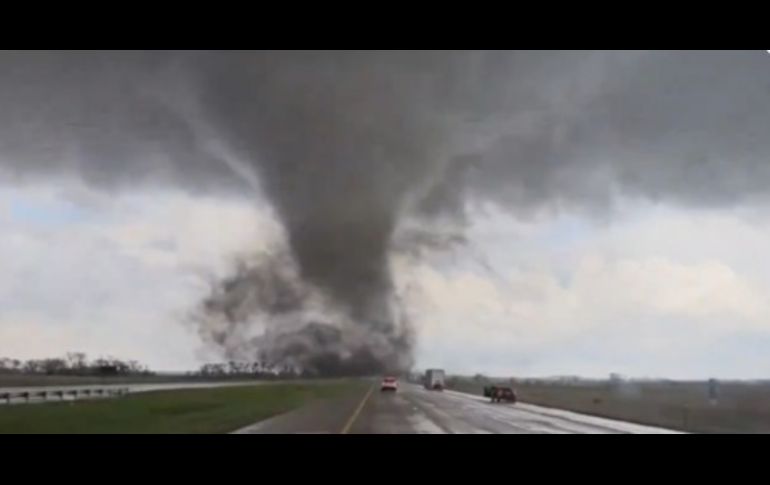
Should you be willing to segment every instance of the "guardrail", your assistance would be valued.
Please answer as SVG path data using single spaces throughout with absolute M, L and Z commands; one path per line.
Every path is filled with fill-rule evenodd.
M 93 388 L 71 389 L 60 389 L 6 392 L 0 392 L 0 403 L 11 404 L 15 401 L 28 403 L 32 400 L 43 401 L 58 398 L 58 401 L 63 401 L 69 397 L 73 400 L 81 398 L 94 397 L 98 396 L 105 397 L 119 397 L 127 394 L 131 391 L 128 387 L 122 388 L 112 388 Z

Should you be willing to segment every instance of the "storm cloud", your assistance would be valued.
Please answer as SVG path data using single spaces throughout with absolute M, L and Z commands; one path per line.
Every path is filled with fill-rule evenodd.
M 267 199 L 285 231 L 285 247 L 250 259 L 217 285 L 199 307 L 200 335 L 235 359 L 259 354 L 321 373 L 365 373 L 410 366 L 414 334 L 395 294 L 389 258 L 394 250 L 414 254 L 463 244 L 462 229 L 470 204 L 492 203 L 523 217 L 541 210 L 608 213 L 619 195 L 696 206 L 722 206 L 765 197 L 770 177 L 770 57 L 763 52 L 416 52 L 7 52 L 0 54 L 0 176 L 14 182 L 76 176 L 104 190 L 134 190 L 138 187 L 171 185 L 188 190 Z

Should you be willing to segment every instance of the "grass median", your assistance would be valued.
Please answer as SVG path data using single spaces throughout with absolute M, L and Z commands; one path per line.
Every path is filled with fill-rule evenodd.
M 121 398 L 55 403 L 11 405 L 0 406 L 0 433 L 227 433 L 250 424 L 299 407 L 320 399 L 339 397 L 367 389 L 367 383 L 353 380 L 305 383 L 284 383 L 231 387 L 148 392 L 129 395 Z

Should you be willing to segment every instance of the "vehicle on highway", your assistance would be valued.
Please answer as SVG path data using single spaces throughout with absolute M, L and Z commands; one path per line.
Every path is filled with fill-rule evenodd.
M 428 369 L 425 374 L 424 384 L 426 389 L 442 391 L 445 386 L 445 375 L 444 370 L 440 369 Z
M 394 391 L 394 392 L 398 390 L 398 380 L 394 377 L 385 377 L 381 384 L 381 391 Z
M 496 386 L 488 386 L 484 388 L 484 397 L 491 397 L 491 402 L 507 402 L 514 403 L 517 401 L 517 397 L 514 391 L 511 387 L 503 386 Z

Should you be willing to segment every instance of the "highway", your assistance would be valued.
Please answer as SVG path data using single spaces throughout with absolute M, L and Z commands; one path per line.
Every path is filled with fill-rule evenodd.
M 574 433 L 609 434 L 641 433 L 646 434 L 675 433 L 680 432 L 521 403 L 511 404 L 499 403 L 493 404 L 485 397 L 452 391 L 430 391 L 412 383 L 402 383 L 398 392 L 380 392 L 377 381 L 362 392 L 338 399 L 317 402 L 288 413 L 236 430 L 234 434 L 339 434 L 570 434 Z M 262 381 L 230 382 L 187 382 L 89 386 L 55 386 L 60 390 L 97 388 L 129 388 L 131 392 L 263 384 Z M 4 392 L 51 390 L 55 387 L 0 388 Z M 30 402 L 42 402 L 42 399 L 34 399 Z
M 451 391 L 429 391 L 412 384 L 403 384 L 397 393 L 382 393 L 376 385 L 365 394 L 342 400 L 318 403 L 238 430 L 235 434 L 310 433 L 381 434 L 625 434 L 654 434 L 679 432 L 520 403 L 514 404 L 493 404 L 483 397 Z

